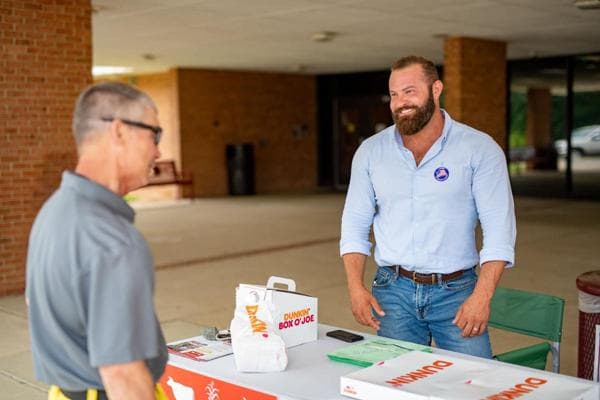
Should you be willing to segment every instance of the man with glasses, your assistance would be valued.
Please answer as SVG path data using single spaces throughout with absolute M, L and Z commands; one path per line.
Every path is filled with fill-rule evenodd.
M 513 201 L 504 153 L 490 136 L 453 120 L 439 105 L 443 85 L 432 62 L 421 57 L 409 56 L 394 62 L 389 80 L 390 107 L 395 124 L 363 142 L 354 156 L 349 187 L 343 212 L 340 251 L 346 271 L 353 313 L 358 322 L 377 329 L 379 335 L 430 345 L 433 339 L 439 348 L 490 358 L 492 354 L 487 329 L 491 299 L 504 268 L 513 265 L 516 229 Z M 371 249 L 369 238 L 371 224 L 376 241 L 375 258 L 378 268 L 371 293 L 362 285 L 365 263 Z M 479 219 L 483 233 L 483 247 L 478 255 L 476 246 L 475 229 Z M 476 264 L 482 264 L 478 277 L 475 272 Z
M 153 259 L 144 239 L 134 226 L 134 211 L 122 198 L 129 191 L 146 185 L 155 160 L 160 157 L 158 146 L 162 130 L 158 125 L 157 108 L 147 95 L 132 87 L 121 83 L 100 83 L 89 87 L 81 93 L 76 103 L 72 125 L 78 153 L 78 162 L 74 171 L 64 171 L 59 189 L 45 202 L 37 217 L 31 231 L 28 250 L 26 298 L 28 302 L 31 341 L 35 372 L 38 379 L 50 385 L 49 399 L 151 399 L 163 398 L 164 394 L 156 384 L 163 372 L 167 361 L 166 345 L 153 305 L 154 279 Z

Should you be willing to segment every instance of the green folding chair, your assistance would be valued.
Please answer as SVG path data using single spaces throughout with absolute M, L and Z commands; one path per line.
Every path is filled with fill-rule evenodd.
M 545 294 L 535 293 L 502 287 L 497 287 L 491 303 L 491 311 L 489 326 L 496 328 L 521 334 L 540 338 L 549 341 L 499 354 L 494 357 L 499 361 L 545 370 L 548 352 L 552 352 L 552 371 L 558 373 L 560 369 L 560 346 L 565 299 Z

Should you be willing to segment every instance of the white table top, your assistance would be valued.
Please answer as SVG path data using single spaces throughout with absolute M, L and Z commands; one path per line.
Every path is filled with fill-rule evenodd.
M 348 343 L 325 336 L 326 332 L 337 328 L 320 324 L 318 331 L 318 340 L 287 349 L 288 357 L 288 364 L 285 371 L 270 373 L 246 373 L 238 372 L 235 366 L 233 355 L 226 356 L 207 362 L 200 362 L 171 354 L 169 356 L 169 364 L 238 385 L 276 396 L 280 399 L 291 400 L 347 400 L 348 398 L 339 394 L 340 376 L 358 370 L 358 366 L 332 361 L 327 358 L 326 353 L 348 345 Z M 364 337 L 371 336 L 362 333 Z
M 273 395 L 282 400 L 349 400 L 340 394 L 340 377 L 362 368 L 358 366 L 332 361 L 325 354 L 350 344 L 325 336 L 326 332 L 339 328 L 320 324 L 318 330 L 318 340 L 287 349 L 288 355 L 288 365 L 285 371 L 272 373 L 246 373 L 238 372 L 232 355 L 206 362 L 200 362 L 170 354 L 169 364 L 203 375 L 208 376 L 237 385 L 247 387 L 268 394 Z M 445 354 L 458 357 L 493 363 L 497 361 L 483 359 L 434 348 L 434 353 Z M 368 338 L 374 338 L 377 336 L 356 332 Z M 512 366 L 520 368 L 529 369 L 524 367 Z M 580 379 L 568 377 L 574 380 Z M 552 372 L 543 372 L 548 374 Z

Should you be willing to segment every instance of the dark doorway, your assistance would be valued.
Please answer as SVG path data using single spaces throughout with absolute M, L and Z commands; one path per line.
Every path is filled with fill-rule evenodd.
M 334 154 L 335 188 L 344 189 L 349 183 L 352 159 L 355 152 L 362 141 L 392 124 L 389 108 L 389 97 L 385 95 L 381 96 L 372 95 L 357 97 L 342 97 L 337 99 L 335 108 L 336 119 L 334 127 L 334 141 L 336 145 Z
M 352 157 L 361 141 L 375 133 L 382 124 L 388 126 L 391 122 L 391 117 L 388 106 L 388 85 L 389 71 L 347 74 L 327 75 L 319 76 L 317 80 L 318 94 L 318 110 L 319 128 L 318 151 L 318 181 L 320 186 L 344 190 L 348 183 Z

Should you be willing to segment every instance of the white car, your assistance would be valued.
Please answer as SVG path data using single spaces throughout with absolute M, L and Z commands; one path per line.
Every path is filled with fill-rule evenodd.
M 590 125 L 574 129 L 571 136 L 572 152 L 579 155 L 600 155 L 600 125 Z M 567 152 L 567 143 L 566 139 L 559 139 L 554 142 L 556 151 L 559 156 L 565 156 Z

